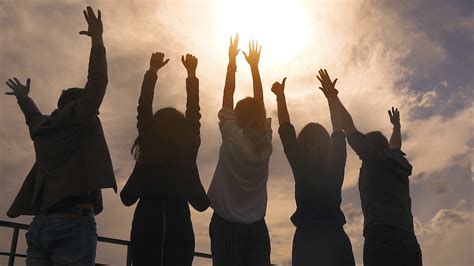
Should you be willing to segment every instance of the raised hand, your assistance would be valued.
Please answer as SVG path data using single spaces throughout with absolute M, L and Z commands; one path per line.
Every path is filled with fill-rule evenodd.
M 277 97 L 282 96 L 284 95 L 284 91 L 286 80 L 287 78 L 285 77 L 282 81 L 282 83 L 276 82 L 273 84 L 271 90 Z
M 156 52 L 152 54 L 150 61 L 150 71 L 152 71 L 156 72 L 161 68 L 166 65 L 169 61 L 169 59 L 166 59 L 164 62 L 164 54 L 160 52 Z
M 391 110 L 392 111 L 388 110 L 388 114 L 390 119 L 390 121 L 393 125 L 394 127 L 399 128 L 400 128 L 400 114 L 398 108 L 396 108 L 392 107 Z
M 102 38 L 103 31 L 103 27 L 101 19 L 101 12 L 102 11 L 98 10 L 98 16 L 95 15 L 93 10 L 89 5 L 86 10 L 83 10 L 83 13 L 86 20 L 88 24 L 88 30 L 86 31 L 80 31 L 80 33 L 78 34 L 90 36 L 92 39 L 94 43 L 95 40 L 101 42 Z
M 188 74 L 188 77 L 195 77 L 196 70 L 198 63 L 198 59 L 194 56 L 191 54 L 186 54 L 186 57 L 183 55 L 182 54 L 181 61 L 186 69 Z
M 17 78 L 13 78 L 13 81 L 12 79 L 8 79 L 8 81 L 6 81 L 7 86 L 12 89 L 12 92 L 7 92 L 4 94 L 9 95 L 14 95 L 18 98 L 20 98 L 28 95 L 30 91 L 31 78 L 27 78 L 26 85 L 23 85 Z
M 335 88 L 335 85 L 338 79 L 337 78 L 333 81 L 331 81 L 331 80 L 328 73 L 326 69 L 320 69 L 319 72 L 319 76 L 317 76 L 317 77 L 320 82 L 322 87 L 319 87 L 326 97 L 333 97 L 337 96 L 338 92 Z
M 240 50 L 239 48 L 238 50 L 239 34 L 237 33 L 234 38 L 233 40 L 231 35 L 230 40 L 230 42 L 228 54 L 229 56 L 229 61 L 233 62 L 234 63 L 236 62 L 236 58 Z
M 253 40 L 249 42 L 249 52 L 248 56 L 245 52 L 243 52 L 246 60 L 252 68 L 253 67 L 258 67 L 262 46 L 260 46 L 257 40 L 256 42 Z

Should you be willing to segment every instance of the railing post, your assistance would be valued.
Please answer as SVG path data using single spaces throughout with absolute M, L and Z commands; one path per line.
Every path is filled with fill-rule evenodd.
M 14 264 L 15 257 L 16 253 L 18 239 L 19 231 L 19 227 L 15 227 L 14 229 L 13 227 L 13 232 L 11 244 L 10 251 L 8 266 L 13 266 Z
M 131 248 L 129 243 L 127 246 L 127 247 L 126 265 L 129 266 L 131 266 L 132 265 L 131 260 Z

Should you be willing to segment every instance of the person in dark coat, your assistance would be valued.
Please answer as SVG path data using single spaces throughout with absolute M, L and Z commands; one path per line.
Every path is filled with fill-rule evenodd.
M 35 149 L 36 159 L 19 192 L 7 213 L 9 217 L 15 218 L 21 215 L 35 215 L 26 236 L 28 247 L 26 265 L 93 265 L 95 260 L 97 236 L 95 216 L 103 210 L 101 189 L 112 188 L 116 191 L 116 183 L 111 160 L 98 114 L 108 84 L 106 54 L 102 37 L 103 29 L 100 11 L 95 15 L 90 6 L 83 12 L 89 29 L 80 33 L 91 37 L 92 44 L 87 82 L 84 89 L 78 88 L 71 88 L 63 91 L 58 101 L 58 108 L 49 115 L 42 114 L 29 96 L 31 80 L 28 78 L 25 86 L 16 78 L 7 80 L 7 85 L 13 90 L 7 95 L 15 95 L 26 120 Z
M 189 54 L 183 56 L 181 60 L 188 73 L 186 81 L 187 98 L 186 111 L 185 115 L 173 108 L 163 108 L 153 114 L 152 106 L 155 84 L 157 80 L 157 71 L 168 63 L 169 59 L 165 61 L 163 53 L 155 53 L 151 55 L 150 68 L 145 74 L 141 90 L 138 107 L 137 127 L 139 132 L 132 149 L 136 162 L 132 173 L 120 194 L 122 201 L 126 206 L 131 206 L 139 199 L 133 219 L 131 234 L 131 256 L 133 265 L 192 265 L 194 255 L 195 241 L 188 202 L 197 210 L 201 212 L 208 208 L 209 202 L 199 176 L 196 160 L 200 144 L 199 81 L 195 74 L 198 62 L 197 58 Z
M 406 265 L 415 266 L 422 265 L 422 257 L 421 250 L 414 232 L 413 218 L 411 208 L 411 201 L 409 187 L 409 177 L 412 172 L 412 166 L 406 158 L 406 154 L 401 149 L 402 144 L 400 118 L 398 109 L 393 108 L 388 111 L 390 120 L 393 126 L 392 134 L 389 141 L 380 131 L 374 131 L 364 134 L 358 131 L 349 113 L 336 95 L 334 99 L 341 115 L 343 127 L 350 145 L 362 161 L 358 182 L 362 209 L 364 216 L 364 225 L 363 234 L 365 238 L 363 256 L 364 265 L 368 266 L 383 265 Z M 325 70 L 320 72 L 324 80 L 323 87 L 327 91 L 331 91 L 337 95 L 337 91 L 334 87 L 336 81 L 332 82 Z
M 331 136 L 321 124 L 312 122 L 307 124 L 297 136 L 293 125 L 291 124 L 284 91 L 286 78 L 281 83 L 275 82 L 272 87 L 272 92 L 277 96 L 278 116 L 280 125 L 279 132 L 286 156 L 293 171 L 295 183 L 295 194 L 297 209 L 290 219 L 296 227 L 294 236 L 292 254 L 292 265 L 298 266 L 305 265 L 337 265 L 346 266 L 355 265 L 351 243 L 343 228 L 346 221 L 340 207 L 342 199 L 341 193 L 344 177 L 344 171 L 346 160 L 346 143 L 339 112 L 333 100 L 334 96 L 323 88 L 322 89 L 328 100 L 333 131 Z

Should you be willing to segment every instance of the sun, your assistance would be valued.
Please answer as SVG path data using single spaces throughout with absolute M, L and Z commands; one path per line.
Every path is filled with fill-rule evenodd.
M 236 33 L 240 33 L 240 48 L 245 51 L 249 50 L 247 44 L 249 40 L 254 39 L 259 41 L 263 46 L 262 53 L 262 57 L 271 58 L 273 63 L 288 60 L 296 56 L 304 47 L 306 40 L 308 28 L 307 18 L 303 3 L 297 0 L 222 0 L 218 2 L 217 14 L 220 33 L 222 40 L 228 40 L 230 36 Z

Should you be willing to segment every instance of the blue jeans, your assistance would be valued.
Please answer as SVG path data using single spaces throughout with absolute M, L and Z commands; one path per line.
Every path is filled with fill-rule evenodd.
M 57 214 L 42 214 L 35 217 L 32 222 L 26 235 L 26 240 L 28 246 L 26 264 L 29 266 L 64 265 L 94 265 L 95 259 L 97 241 L 96 224 L 94 215 L 68 218 L 61 217 Z

